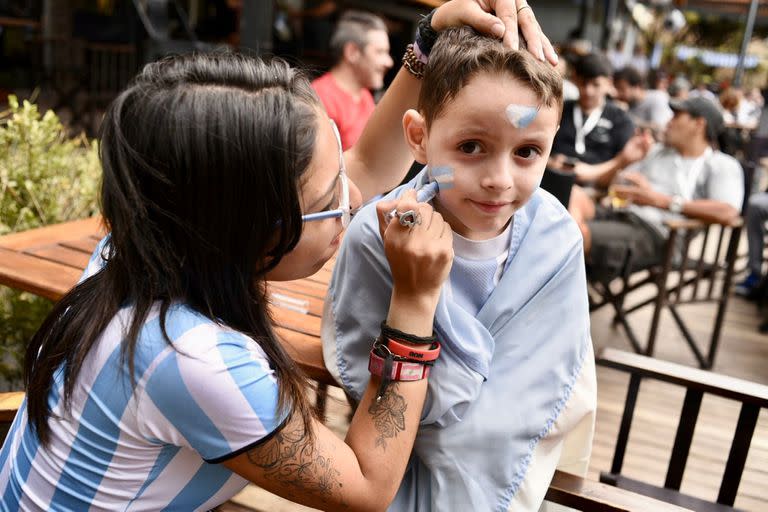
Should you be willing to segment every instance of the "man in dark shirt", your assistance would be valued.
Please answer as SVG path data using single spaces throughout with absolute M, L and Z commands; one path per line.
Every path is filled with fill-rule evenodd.
M 567 101 L 564 105 L 560 128 L 554 140 L 549 165 L 551 169 L 562 171 L 574 170 L 577 183 L 594 183 L 605 187 L 611 180 L 615 171 L 619 169 L 618 157 L 625 145 L 634 134 L 635 127 L 630 117 L 626 112 L 607 100 L 607 95 L 612 87 L 612 71 L 610 63 L 606 57 L 597 53 L 591 53 L 579 58 L 574 67 L 574 80 L 579 90 L 579 99 L 575 101 Z

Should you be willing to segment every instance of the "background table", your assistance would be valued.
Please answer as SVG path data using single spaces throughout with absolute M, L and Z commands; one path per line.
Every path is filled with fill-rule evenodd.
M 99 217 L 58 224 L 0 237 L 0 284 L 55 300 L 59 299 L 76 284 L 98 242 L 106 234 Z M 313 276 L 290 282 L 270 282 L 269 287 L 270 296 L 275 299 L 271 312 L 277 326 L 276 330 L 288 352 L 309 377 L 321 384 L 335 384 L 323 363 L 320 341 L 320 323 L 322 312 L 322 306 L 334 259 Z

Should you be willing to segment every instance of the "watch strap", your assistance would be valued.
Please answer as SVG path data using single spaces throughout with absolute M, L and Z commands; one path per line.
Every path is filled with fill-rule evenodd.
M 431 24 L 433 16 L 436 10 L 436 8 L 419 21 L 416 39 L 417 44 L 421 54 L 428 57 L 435 42 L 438 36 L 438 32 L 434 30 Z
M 670 201 L 668 208 L 670 212 L 678 214 L 682 213 L 685 201 L 683 197 L 679 195 L 673 195 Z
M 394 360 L 389 357 L 384 357 L 380 356 L 371 350 L 369 362 L 369 370 L 371 374 L 384 378 L 386 378 L 385 366 L 390 366 L 388 380 L 393 381 L 417 381 L 427 377 L 430 372 L 430 366 L 421 363 L 401 361 Z M 385 364 L 391 361 L 391 365 Z

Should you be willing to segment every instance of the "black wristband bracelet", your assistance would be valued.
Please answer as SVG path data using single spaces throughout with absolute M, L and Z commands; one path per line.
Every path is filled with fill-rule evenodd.
M 425 16 L 419 21 L 416 39 L 419 49 L 425 56 L 429 56 L 431 50 L 438 36 L 438 32 L 434 30 L 431 24 L 433 16 L 437 9 L 433 9 L 429 14 Z
M 421 337 L 406 333 L 391 327 L 387 325 L 385 321 L 382 321 L 381 326 L 381 336 L 384 338 L 392 338 L 396 340 L 408 343 L 420 345 L 432 345 L 438 340 L 434 332 L 431 336 L 425 337 Z

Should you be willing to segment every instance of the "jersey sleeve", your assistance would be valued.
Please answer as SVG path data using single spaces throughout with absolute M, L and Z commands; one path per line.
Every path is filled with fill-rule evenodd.
M 147 427 L 146 436 L 160 442 L 193 449 L 206 461 L 212 463 L 222 462 L 264 442 L 272 436 L 286 420 L 290 407 L 284 412 L 278 410 L 278 382 L 261 348 L 250 338 L 235 332 L 205 332 L 211 329 L 201 329 L 176 343 L 176 347 L 159 363 L 146 382 L 146 398 L 142 413 L 146 415 L 143 422 Z
M 111 235 L 107 233 L 98 243 L 91 255 L 82 275 L 78 280 L 78 284 L 92 276 L 100 271 L 105 267 L 106 263 L 105 257 L 107 256 L 106 252 L 108 243 Z

